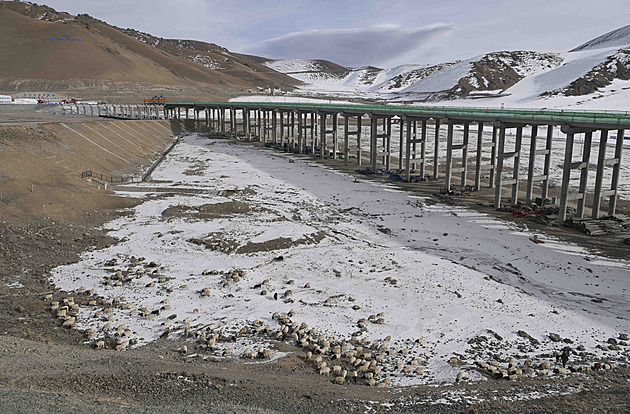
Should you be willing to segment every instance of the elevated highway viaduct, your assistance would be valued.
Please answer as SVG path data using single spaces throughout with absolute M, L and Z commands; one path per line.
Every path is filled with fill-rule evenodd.
M 577 217 L 583 218 L 587 211 L 587 193 L 591 199 L 590 215 L 597 219 L 602 211 L 602 200 L 607 201 L 607 214 L 612 215 L 616 213 L 625 129 L 630 129 L 630 112 L 611 111 L 545 110 L 392 105 L 375 105 L 250 102 L 181 102 L 164 104 L 165 116 L 174 119 L 194 119 L 198 128 L 252 140 L 275 144 L 287 150 L 335 159 L 343 157 L 345 164 L 349 163 L 351 139 L 356 151 L 356 162 L 375 171 L 379 169 L 391 170 L 393 162 L 408 182 L 417 174 L 417 178 L 443 179 L 448 192 L 456 186 L 464 187 L 469 183 L 478 190 L 483 184 L 495 190 L 494 205 L 499 209 L 506 189 L 512 205 L 518 202 L 520 187 L 525 186 L 525 203 L 531 206 L 537 189 L 542 200 L 548 200 L 551 168 L 561 168 L 562 176 L 560 192 L 558 222 L 562 225 L 566 219 L 568 203 L 576 203 Z M 563 153 L 561 166 L 552 166 L 552 153 Z M 579 186 L 571 192 L 569 186 L 572 174 L 579 175 Z M 529 148 L 523 148 L 523 132 L 526 128 L 529 134 Z M 595 173 L 594 187 L 588 189 L 589 175 Z M 527 164 L 522 161 L 524 150 L 529 154 Z M 392 124 L 397 124 L 398 134 L 393 134 Z M 369 126 L 369 132 L 363 134 L 364 126 Z M 429 142 L 433 148 L 430 154 L 427 150 Z M 592 156 L 596 146 L 597 156 Z M 446 157 L 440 156 L 446 149 Z

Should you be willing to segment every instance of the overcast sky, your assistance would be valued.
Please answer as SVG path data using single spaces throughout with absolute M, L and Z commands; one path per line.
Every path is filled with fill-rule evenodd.
M 234 51 L 274 58 L 322 58 L 347 66 L 370 65 L 388 67 L 406 63 L 428 64 L 469 58 L 486 52 L 504 50 L 538 50 L 547 51 L 568 50 L 604 33 L 630 24 L 629 0 L 362 0 L 178 0 L 46 0 L 45 4 L 73 14 L 86 13 L 119 27 L 129 27 L 161 37 L 194 39 L 215 43 Z

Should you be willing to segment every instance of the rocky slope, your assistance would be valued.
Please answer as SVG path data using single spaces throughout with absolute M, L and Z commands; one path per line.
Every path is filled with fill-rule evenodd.
M 559 95 L 570 96 L 581 96 L 594 93 L 610 85 L 616 80 L 630 80 L 630 48 L 624 48 L 611 55 L 603 62 L 596 66 L 585 75 L 574 80 L 566 87 L 558 89 L 548 92 L 545 96 L 555 96 Z
M 257 62 L 255 57 L 251 57 L 231 52 L 227 49 L 216 44 L 193 40 L 171 39 L 159 38 L 150 34 L 137 31 L 133 29 L 128 28 L 119 30 L 135 39 L 176 56 L 207 68 L 223 72 L 247 81 L 272 87 L 279 87 L 283 85 L 292 85 L 297 83 L 295 79 L 273 70 Z
M 292 88 L 296 81 L 238 56 L 233 56 L 223 49 L 212 45 L 185 41 L 162 41 L 163 48 L 158 48 L 149 36 L 131 36 L 117 28 L 85 14 L 74 16 L 47 7 L 25 2 L 0 1 L 0 68 L 0 90 L 7 92 L 41 90 L 75 90 L 82 94 L 88 90 L 97 90 L 111 96 L 113 92 L 121 89 L 132 90 L 144 95 L 181 93 L 189 97 L 193 93 L 204 96 L 229 95 L 236 92 L 273 87 Z M 210 59 L 221 62 L 214 65 L 210 64 Z

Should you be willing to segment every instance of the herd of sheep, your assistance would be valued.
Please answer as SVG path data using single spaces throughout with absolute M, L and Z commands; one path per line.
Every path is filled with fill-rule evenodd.
M 283 314 L 276 312 L 270 317 L 278 326 L 273 327 L 257 320 L 237 329 L 217 326 L 213 324 L 195 325 L 192 317 L 180 318 L 175 314 L 166 315 L 171 309 L 168 298 L 163 299 L 154 310 L 128 302 L 126 297 L 107 298 L 97 297 L 95 289 L 81 289 L 76 293 L 81 295 L 81 303 L 92 311 L 93 318 L 98 321 L 98 331 L 93 328 L 85 330 L 86 339 L 97 349 L 111 349 L 122 351 L 138 343 L 127 324 L 116 324 L 116 310 L 126 311 L 130 316 L 147 319 L 160 318 L 161 337 L 175 336 L 188 338 L 194 344 L 197 352 L 215 353 L 225 357 L 235 356 L 235 348 L 229 346 L 240 338 L 246 338 L 253 343 L 267 343 L 268 347 L 258 345 L 244 350 L 239 356 L 245 359 L 270 359 L 274 354 L 273 341 L 288 343 L 299 348 L 304 361 L 322 376 L 330 376 L 335 385 L 349 382 L 382 388 L 390 385 L 394 376 L 423 376 L 427 369 L 427 361 L 410 353 L 409 349 L 398 347 L 392 343 L 389 336 L 377 341 L 371 341 L 361 334 L 366 323 L 385 324 L 385 314 L 381 312 L 358 320 L 357 325 L 360 329 L 348 339 L 327 337 L 305 323 L 299 323 L 294 320 L 298 312 L 293 310 Z M 456 377 L 457 382 L 468 379 L 465 370 L 473 370 L 481 374 L 475 376 L 485 382 L 489 378 L 496 379 L 517 380 L 522 378 L 617 368 L 615 364 L 571 365 L 565 369 L 566 360 L 556 367 L 549 361 L 534 362 L 528 359 L 520 363 L 513 359 L 506 361 L 477 361 L 473 364 L 466 364 L 457 357 L 452 357 L 447 362 L 453 367 L 460 369 Z M 156 281 L 145 285 L 163 284 L 164 292 L 173 292 L 175 288 L 165 284 L 170 279 L 160 274 L 158 263 L 133 258 L 132 265 L 125 270 L 111 271 L 112 275 L 103 281 L 104 285 L 122 284 L 148 274 Z M 43 299 L 50 304 L 50 309 L 65 328 L 77 328 L 77 318 L 81 307 L 72 296 L 53 301 L 53 294 L 46 294 Z M 232 269 L 228 271 L 206 270 L 201 273 L 205 276 L 219 276 L 219 286 L 225 288 L 244 279 L 248 274 L 245 270 Z M 274 297 L 291 303 L 292 289 L 287 289 Z M 265 287 L 270 280 L 264 280 L 254 286 L 263 295 L 269 294 Z M 197 293 L 201 296 L 209 296 L 212 288 L 205 288 Z M 424 338 L 416 338 L 416 344 L 422 344 Z M 185 354 L 189 351 L 185 345 L 180 351 Z M 287 280 L 286 285 L 294 285 L 294 280 Z M 198 313 L 199 309 L 193 309 L 192 314 Z M 303 287 L 310 288 L 308 283 Z

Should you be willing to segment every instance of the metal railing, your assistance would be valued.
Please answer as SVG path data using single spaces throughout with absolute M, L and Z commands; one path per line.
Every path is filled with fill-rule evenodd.
M 81 178 L 93 178 L 98 179 L 104 182 L 113 183 L 126 183 L 141 182 L 141 178 L 130 176 L 110 176 L 105 174 L 99 173 L 94 172 L 90 170 L 81 172 Z
M 164 106 L 169 107 L 186 107 L 205 106 L 245 108 L 282 108 L 320 111 L 357 112 L 371 113 L 372 112 L 433 118 L 447 118 L 451 117 L 478 118 L 482 120 L 494 119 L 528 121 L 541 124 L 550 123 L 560 124 L 568 123 L 615 125 L 621 127 L 630 128 L 630 112 L 620 111 L 555 110 L 551 109 L 519 109 L 435 106 L 429 105 L 400 105 L 396 104 L 386 105 L 297 103 L 289 102 L 170 102 Z

